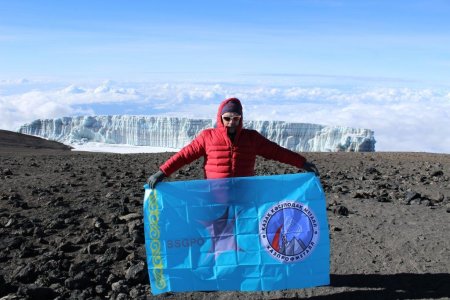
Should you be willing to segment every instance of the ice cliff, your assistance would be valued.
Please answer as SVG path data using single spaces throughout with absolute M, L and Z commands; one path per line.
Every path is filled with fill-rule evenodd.
M 208 119 L 194 119 L 170 117 L 116 115 L 114 116 L 88 116 L 66 117 L 54 119 L 39 119 L 24 125 L 19 129 L 20 133 L 38 136 L 68 144 L 77 144 L 89 142 L 93 142 L 174 148 L 180 149 L 187 144 L 203 129 L 214 127 L 215 120 Z M 360 152 L 370 152 L 375 151 L 375 145 L 374 132 L 370 130 L 336 126 L 327 126 L 315 124 L 299 123 L 292 123 L 281 121 L 245 121 L 243 127 L 256 130 L 269 139 L 286 148 L 300 152 L 312 151 L 317 152 L 353 151 Z

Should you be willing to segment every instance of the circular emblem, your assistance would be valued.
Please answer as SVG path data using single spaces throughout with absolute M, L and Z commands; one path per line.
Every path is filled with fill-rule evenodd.
M 319 225 L 316 217 L 312 210 L 298 202 L 292 201 L 284 201 L 276 204 L 269 208 L 264 215 L 260 223 L 260 235 L 263 246 L 272 257 L 280 262 L 289 263 L 297 262 L 303 260 L 313 252 L 318 242 L 319 234 Z

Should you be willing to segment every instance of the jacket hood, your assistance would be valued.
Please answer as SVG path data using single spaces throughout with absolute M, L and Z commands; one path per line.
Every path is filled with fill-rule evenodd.
M 239 99 L 237 98 L 229 98 L 224 100 L 223 100 L 219 106 L 217 114 L 216 125 L 217 128 L 224 128 L 224 126 L 222 120 L 222 115 L 221 113 L 223 108 L 228 102 L 232 101 L 238 103 L 242 110 L 242 105 Z M 237 128 L 238 130 L 242 129 L 243 125 L 243 114 L 242 112 L 241 118 L 239 124 Z

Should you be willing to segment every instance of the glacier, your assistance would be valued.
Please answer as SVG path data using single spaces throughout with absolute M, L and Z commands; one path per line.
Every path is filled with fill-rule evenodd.
M 124 144 L 136 146 L 148 146 L 180 149 L 192 141 L 201 130 L 215 126 L 215 119 L 195 119 L 161 116 L 108 115 L 109 116 L 79 116 L 50 119 L 39 119 L 27 124 L 22 125 L 18 131 L 22 133 L 41 137 L 71 145 L 82 144 L 90 142 L 95 142 L 111 144 Z M 256 130 L 270 140 L 293 151 L 302 152 L 336 152 L 340 151 L 369 152 L 375 152 L 375 139 L 373 130 L 338 126 L 328 126 L 316 124 L 300 123 L 294 123 L 282 121 L 251 121 L 244 121 L 244 128 Z

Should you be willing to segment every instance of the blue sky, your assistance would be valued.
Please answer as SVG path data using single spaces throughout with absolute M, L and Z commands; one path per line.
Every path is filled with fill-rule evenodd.
M 450 85 L 450 1 L 303 1 L 299 0 L 211 1 L 8 1 L 0 0 L 0 90 L 1 128 L 9 129 L 37 118 L 57 117 L 63 114 L 91 114 L 126 113 L 182 114 L 203 117 L 213 112 L 222 97 L 240 95 L 244 104 L 249 100 L 254 117 L 261 115 L 294 121 L 369 128 L 375 130 L 378 150 L 429 151 L 450 152 L 450 140 L 435 138 L 449 117 Z M 422 136 L 411 133 L 423 131 L 415 127 L 423 126 L 421 114 L 431 106 L 429 114 L 438 125 L 427 124 Z M 43 107 L 39 112 L 26 112 L 18 103 Z M 173 105 L 158 109 L 161 99 Z M 399 128 L 409 128 L 396 136 L 393 131 Z M 298 111 L 299 118 L 288 114 L 293 108 Z M 326 114 L 331 108 L 334 114 L 333 120 Z M 436 144 L 423 147 L 423 140 Z M 178 107 L 193 107 L 191 113 Z M 97 88 L 107 86 L 101 94 Z M 270 112 L 260 110 L 271 106 Z M 370 119 L 361 118 L 364 113 Z M 396 146 L 391 143 L 400 139 Z
M 450 3 L 445 1 L 254 1 L 43 1 L 2 1 L 0 12 L 1 76 L 38 76 L 112 78 L 123 79 L 152 77 L 156 73 L 197 73 L 204 76 L 208 73 L 220 74 L 224 77 L 236 74 L 310 74 L 400 79 L 438 83 L 450 82 L 450 20 Z

